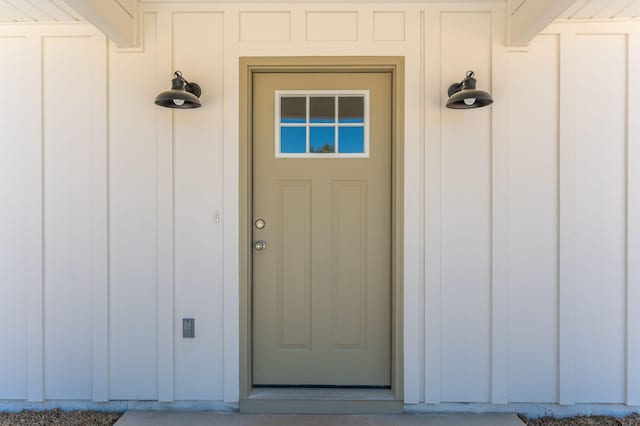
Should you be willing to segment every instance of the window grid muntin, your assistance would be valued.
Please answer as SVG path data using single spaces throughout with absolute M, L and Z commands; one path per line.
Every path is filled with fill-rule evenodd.
M 275 158 L 369 158 L 369 90 L 275 90 Z M 281 127 L 306 127 L 306 153 L 281 153 Z M 339 97 L 363 97 L 363 123 L 339 123 Z M 334 127 L 334 153 L 310 153 L 310 127 Z M 306 97 L 305 110 L 306 123 L 283 123 L 281 115 L 281 99 L 288 97 Z M 356 127 L 363 128 L 363 153 L 339 153 L 339 131 L 340 127 Z M 334 123 L 311 123 L 310 101 L 312 97 L 334 97 Z

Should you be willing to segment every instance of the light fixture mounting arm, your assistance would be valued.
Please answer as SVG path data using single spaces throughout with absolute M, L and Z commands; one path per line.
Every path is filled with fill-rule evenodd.
M 448 96 L 450 97 L 456 93 L 460 92 L 462 90 L 475 90 L 476 88 L 477 81 L 475 78 L 475 74 L 473 70 L 469 70 L 466 75 L 465 79 L 459 83 L 455 83 L 450 86 L 448 90 Z
M 199 98 L 201 94 L 201 87 L 196 83 L 187 81 L 183 76 L 181 71 L 174 71 L 174 78 L 172 81 L 172 90 L 185 90 L 190 93 Z

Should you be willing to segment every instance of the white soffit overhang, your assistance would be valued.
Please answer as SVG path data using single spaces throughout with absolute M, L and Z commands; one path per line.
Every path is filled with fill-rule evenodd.
M 511 45 L 526 45 L 545 28 L 554 21 L 577 22 L 593 22 L 597 21 L 618 22 L 638 19 L 640 12 L 640 0 L 507 0 L 508 22 L 509 33 L 508 31 L 507 43 Z
M 560 19 L 572 21 L 595 20 L 614 20 L 618 21 L 623 20 L 640 20 L 640 0 L 578 0 L 560 16 Z
M 581 21 L 582 20 L 625 20 L 640 19 L 640 0 L 574 0 L 572 5 L 557 18 L 560 20 Z M 509 6 L 511 15 L 517 12 L 524 4 L 528 0 L 511 0 Z
M 22 23 L 45 22 L 49 23 L 54 22 L 72 22 L 85 21 L 79 14 L 62 0 L 0 0 L 0 23 Z

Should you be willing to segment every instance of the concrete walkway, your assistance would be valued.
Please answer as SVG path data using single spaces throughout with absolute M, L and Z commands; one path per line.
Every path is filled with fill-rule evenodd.
M 393 415 L 280 415 L 195 412 L 132 411 L 128 411 L 116 422 L 115 426 L 223 426 L 331 426 L 469 426 L 523 426 L 524 424 L 516 415 L 510 414 L 415 414 Z

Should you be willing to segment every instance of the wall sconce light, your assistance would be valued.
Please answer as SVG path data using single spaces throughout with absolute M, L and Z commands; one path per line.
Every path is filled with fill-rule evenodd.
M 202 106 L 199 98 L 201 94 L 201 87 L 196 83 L 187 81 L 179 70 L 174 73 L 171 90 L 160 93 L 155 100 L 155 104 L 165 107 L 181 109 L 198 108 Z
M 448 92 L 449 99 L 446 104 L 447 108 L 456 109 L 467 109 L 480 108 L 492 104 L 493 100 L 491 96 L 488 92 L 476 89 L 476 80 L 474 77 L 474 71 L 468 71 L 465 78 L 462 82 L 453 84 L 449 87 Z

